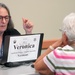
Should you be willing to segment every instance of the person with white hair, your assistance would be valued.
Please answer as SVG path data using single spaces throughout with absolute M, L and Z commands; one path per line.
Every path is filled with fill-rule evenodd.
M 71 13 L 65 17 L 63 21 L 63 23 L 60 30 L 61 30 L 62 34 L 62 37 L 56 42 L 50 46 L 49 47 L 35 62 L 34 64 L 33 62 L 34 67 L 36 70 L 38 72 L 43 75 L 75 75 L 75 13 Z

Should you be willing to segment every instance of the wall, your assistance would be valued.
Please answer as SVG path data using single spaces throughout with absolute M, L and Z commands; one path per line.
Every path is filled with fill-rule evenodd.
M 62 26 L 62 21 L 65 16 L 71 12 L 75 12 L 75 0 L 0 0 L 0 2 L 5 3 L 9 8 L 11 12 L 12 18 L 14 22 L 15 26 L 16 29 L 23 34 L 25 33 L 22 26 L 22 17 L 28 18 L 28 19 L 34 23 L 34 26 L 33 33 L 37 33 L 42 32 L 44 33 L 44 39 L 49 39 L 60 38 L 61 36 L 61 32 L 59 30 L 61 24 Z

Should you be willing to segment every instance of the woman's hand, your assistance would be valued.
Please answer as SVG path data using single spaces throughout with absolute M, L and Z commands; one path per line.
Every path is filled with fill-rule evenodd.
M 58 47 L 63 47 L 64 43 L 63 45 L 63 42 L 62 38 L 60 39 L 59 40 L 52 44 L 52 46 L 54 49 Z
M 26 32 L 26 34 L 31 34 L 33 29 L 33 25 L 28 19 L 22 18 L 23 22 L 23 27 Z
M 52 45 L 52 46 L 54 49 L 58 47 L 62 47 L 68 44 L 68 39 L 66 35 L 64 34 L 66 33 L 63 33 L 62 38 L 57 41 L 53 44 Z

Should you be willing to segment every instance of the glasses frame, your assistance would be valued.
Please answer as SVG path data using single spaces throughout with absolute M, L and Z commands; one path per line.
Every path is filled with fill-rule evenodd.
M 5 19 L 5 21 L 10 21 L 8 20 L 12 17 L 10 16 L 6 15 L 8 16 L 0 16 L 0 22 L 4 20 L 2 19 Z

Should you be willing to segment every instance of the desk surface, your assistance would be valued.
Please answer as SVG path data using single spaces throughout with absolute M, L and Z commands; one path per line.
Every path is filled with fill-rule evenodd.
M 33 74 L 31 75 L 35 74 L 36 74 L 36 73 L 35 69 L 31 67 L 31 64 L 27 64 L 29 65 L 23 65 L 16 67 L 11 68 L 2 66 L 0 66 L 0 75 L 24 75 Z M 39 75 L 39 74 L 38 73 L 38 75 Z
M 31 67 L 31 65 L 32 63 L 28 64 L 27 64 L 16 67 L 11 68 L 2 66 L 0 64 L 0 75 L 29 75 L 27 74 L 37 75 L 35 74 L 39 75 L 40 74 L 36 73 L 35 69 Z M 41 55 L 44 51 L 46 50 L 42 50 Z

